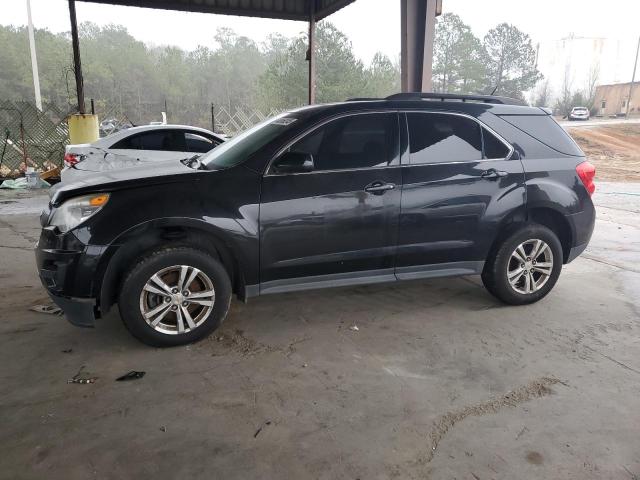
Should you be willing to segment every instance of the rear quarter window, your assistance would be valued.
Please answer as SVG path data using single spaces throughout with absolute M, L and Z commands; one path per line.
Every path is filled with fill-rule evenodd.
M 563 154 L 575 156 L 584 156 L 584 154 L 575 142 L 565 130 L 549 115 L 502 115 L 500 118 L 549 147 Z
M 410 164 L 428 164 L 467 161 L 477 161 L 483 159 L 481 129 L 478 123 L 471 119 L 462 116 L 427 112 L 409 112 L 407 116 L 410 144 Z

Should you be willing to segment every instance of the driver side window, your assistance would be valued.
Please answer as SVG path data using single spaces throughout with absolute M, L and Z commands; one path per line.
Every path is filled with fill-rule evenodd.
M 288 151 L 293 153 L 308 154 L 313 156 L 315 171 L 337 170 L 382 167 L 398 163 L 399 150 L 398 145 L 398 128 L 397 113 L 366 113 L 346 116 L 330 121 L 314 130 L 291 146 Z

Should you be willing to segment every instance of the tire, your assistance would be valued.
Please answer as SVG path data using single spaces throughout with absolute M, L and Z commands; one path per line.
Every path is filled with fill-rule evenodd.
M 121 317 L 128 330 L 142 342 L 155 347 L 167 347 L 188 344 L 202 339 L 219 327 L 228 312 L 231 296 L 231 282 L 225 269 L 219 261 L 206 253 L 190 247 L 174 247 L 158 250 L 142 258 L 127 274 L 121 288 L 118 304 Z M 177 288 L 180 283 L 185 290 L 181 291 Z
M 507 236 L 488 257 L 482 275 L 482 280 L 487 290 L 493 295 L 505 303 L 513 305 L 522 305 L 534 303 L 546 296 L 554 286 L 558 279 L 562 269 L 563 255 L 561 243 L 555 233 L 547 227 L 537 224 L 530 224 L 520 228 Z M 524 257 L 519 253 L 516 257 L 516 250 L 519 246 L 523 248 Z M 532 253 L 538 247 L 538 254 L 534 259 Z M 518 258 L 523 258 L 522 262 Z

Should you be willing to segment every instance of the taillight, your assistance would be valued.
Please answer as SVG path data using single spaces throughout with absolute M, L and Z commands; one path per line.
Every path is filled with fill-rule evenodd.
M 595 166 L 590 163 L 586 161 L 581 163 L 576 167 L 576 171 L 586 189 L 591 196 L 594 192 L 596 187 L 595 186 L 594 179 L 596 172 Z
M 72 153 L 65 153 L 64 158 L 64 162 L 66 166 L 71 167 L 77 164 L 80 160 L 80 156 L 76 154 Z

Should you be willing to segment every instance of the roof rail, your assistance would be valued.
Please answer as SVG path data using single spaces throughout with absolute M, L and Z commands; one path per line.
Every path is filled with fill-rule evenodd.
M 353 97 L 355 98 L 350 98 L 346 100 L 346 102 L 365 101 L 376 101 L 383 100 L 382 98 L 370 97 Z
M 474 102 L 510 105 L 527 106 L 527 104 L 521 100 L 501 96 L 479 95 L 468 95 L 458 94 L 438 93 L 411 92 L 409 93 L 399 93 L 386 97 L 386 100 L 420 100 L 424 99 L 429 100 L 438 100 L 442 101 L 453 100 L 458 100 L 464 102 Z

